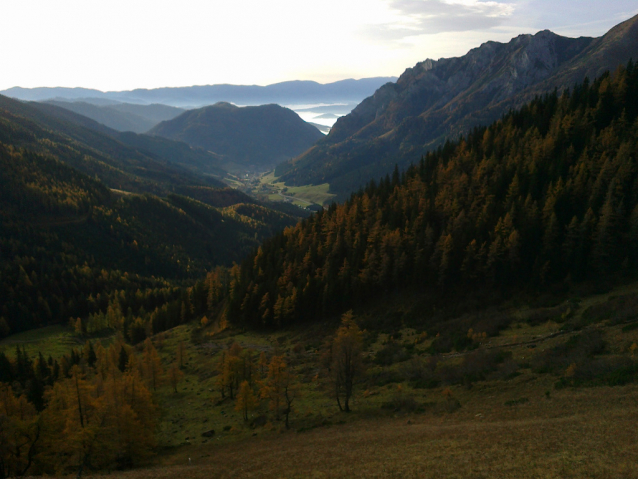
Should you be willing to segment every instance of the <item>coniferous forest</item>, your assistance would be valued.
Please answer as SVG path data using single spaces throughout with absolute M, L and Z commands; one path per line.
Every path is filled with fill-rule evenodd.
M 443 289 L 490 284 L 494 288 L 541 288 L 561 281 L 576 281 L 635 270 L 638 260 L 638 170 L 636 160 L 638 148 L 638 70 L 633 64 L 591 82 L 587 81 L 560 95 L 556 92 L 537 99 L 486 128 L 479 128 L 458 141 L 449 141 L 403 173 L 396 170 L 392 176 L 373 183 L 341 205 L 334 205 L 263 243 L 255 254 L 243 262 L 230 287 L 230 317 L 244 324 L 276 327 L 328 314 L 341 312 L 374 296 L 407 287 Z

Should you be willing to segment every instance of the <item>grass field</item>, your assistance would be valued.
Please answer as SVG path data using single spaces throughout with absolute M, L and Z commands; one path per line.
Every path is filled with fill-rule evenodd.
M 45 358 L 51 357 L 56 358 L 69 353 L 72 348 L 81 349 L 83 348 L 87 340 L 94 342 L 100 341 L 104 346 L 108 346 L 114 338 L 114 333 L 106 333 L 98 337 L 82 338 L 69 327 L 60 325 L 54 325 L 16 334 L 0 340 L 0 350 L 10 357 L 14 357 L 16 348 L 24 349 L 30 357 L 35 357 L 40 351 Z
M 13 335 L 7 338 L 0 340 L 0 350 L 8 355 L 13 356 L 17 346 L 24 348 L 29 355 L 33 356 L 40 352 L 45 356 L 59 357 L 68 352 L 74 347 L 83 347 L 84 341 L 79 339 L 77 335 L 68 327 L 58 325 L 54 325 Z
M 463 407 L 453 415 L 422 414 L 372 418 L 352 416 L 345 418 L 346 422 L 301 433 L 288 431 L 274 436 L 258 434 L 234 444 L 202 444 L 182 447 L 161 458 L 151 468 L 108 475 L 125 478 L 291 477 L 335 478 L 341 477 L 430 478 L 638 478 L 638 449 L 635 426 L 638 415 L 638 390 L 636 386 L 559 391 L 546 398 L 543 390 L 549 386 L 541 381 L 526 381 L 504 391 L 490 387 L 470 393 L 458 393 Z M 516 406 L 505 406 L 507 399 L 523 393 L 529 397 L 529 402 Z
M 494 375 L 466 384 L 442 385 L 421 389 L 401 377 L 410 359 L 383 366 L 371 360 L 393 340 L 413 350 L 414 358 L 429 356 L 425 351 L 435 338 L 424 339 L 419 329 L 403 327 L 391 337 L 389 332 L 374 334 L 366 341 L 365 354 L 368 358 L 368 372 L 356 389 L 352 402 L 353 413 L 340 413 L 319 374 L 318 349 L 338 323 L 331 321 L 269 333 L 229 330 L 216 334 L 195 324 L 183 325 L 153 337 L 166 369 L 174 362 L 179 344 L 185 344 L 184 377 L 175 394 L 167 383 L 160 387 L 155 395 L 162 412 L 157 439 L 160 453 L 134 470 L 108 473 L 106 477 L 138 478 L 279 477 L 302 478 L 364 477 L 491 478 L 638 478 L 638 385 L 581 387 L 557 387 L 558 375 L 534 372 L 529 363 L 532 358 L 580 333 L 564 325 L 577 324 L 590 306 L 603 307 L 622 295 L 638 293 L 636 283 L 608 293 L 584 297 L 567 323 L 554 321 L 555 309 L 520 307 L 513 313 L 518 319 L 499 334 L 483 341 L 478 350 L 504 350 L 520 366 L 515 375 Z M 251 428 L 228 398 L 222 401 L 216 386 L 216 364 L 221 352 L 234 342 L 255 352 L 283 353 L 298 375 L 302 395 L 294 404 L 289 431 L 270 414 L 265 400 L 251 418 L 268 414 L 266 426 Z M 638 327 L 604 319 L 594 326 L 603 333 L 608 354 L 628 354 L 629 346 L 638 342 Z M 53 348 L 62 347 L 69 332 L 61 327 L 10 338 Z M 438 355 L 439 368 L 461 366 L 464 357 L 477 351 L 453 351 Z M 525 319 L 535 315 L 543 320 L 532 325 Z M 202 436 L 213 429 L 215 434 Z
M 322 205 L 329 204 L 336 195 L 329 193 L 329 184 L 327 183 L 320 185 L 310 185 L 298 187 L 287 186 L 282 182 L 277 182 L 273 172 L 261 177 L 261 184 L 266 185 L 274 190 L 268 197 L 272 201 L 282 201 L 283 199 L 279 193 L 292 199 L 293 203 L 303 207 L 307 206 L 312 203 Z

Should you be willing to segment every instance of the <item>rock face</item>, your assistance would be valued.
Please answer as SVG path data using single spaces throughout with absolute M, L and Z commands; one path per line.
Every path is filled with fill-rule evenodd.
M 251 107 L 238 107 L 229 103 L 221 102 L 214 105 L 194 110 L 189 110 L 176 118 L 159 124 L 149 131 L 150 135 L 160 136 L 174 140 L 182 141 L 192 146 L 202 148 L 218 155 L 227 161 L 244 166 L 272 167 L 303 152 L 324 136 L 317 128 L 305 122 L 292 110 L 274 104 Z
M 508 43 L 488 42 L 470 51 L 464 57 L 423 61 L 405 71 L 395 83 L 387 83 L 335 124 L 329 135 L 308 151 L 290 162 L 280 165 L 277 172 L 287 184 L 293 185 L 330 183 L 331 190 L 343 196 L 369 181 L 391 172 L 395 164 L 404 167 L 415 161 L 429 149 L 436 147 L 449 137 L 455 138 L 476 126 L 492 122 L 509 109 L 520 106 L 536 94 L 569 87 L 589 76 L 596 76 L 638 56 L 638 17 L 634 17 L 600 38 L 565 38 L 546 30 L 533 35 L 520 35 Z

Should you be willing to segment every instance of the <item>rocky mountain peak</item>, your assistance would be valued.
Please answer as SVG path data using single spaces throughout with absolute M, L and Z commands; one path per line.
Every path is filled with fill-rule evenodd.
M 336 122 L 329 135 L 313 148 L 279 169 L 286 184 L 330 183 L 332 191 L 345 193 L 354 190 L 371 178 L 376 178 L 392 170 L 395 164 L 404 165 L 416 160 L 427 150 L 435 147 L 447 138 L 457 137 L 475 126 L 490 123 L 509 109 L 519 106 L 537 94 L 570 87 L 588 76 L 592 78 L 628 62 L 630 58 L 638 58 L 638 16 L 615 27 L 602 38 L 567 38 L 546 30 L 533 34 L 522 34 L 505 43 L 492 41 L 484 43 L 461 57 L 424 60 L 405 70 L 395 83 L 386 83 L 347 115 Z

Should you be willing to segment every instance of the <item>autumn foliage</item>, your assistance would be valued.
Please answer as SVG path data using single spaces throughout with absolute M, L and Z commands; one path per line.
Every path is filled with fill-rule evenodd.
M 638 263 L 638 165 L 635 153 L 638 149 L 638 68 L 631 64 L 593 82 L 588 81 L 559 96 L 556 92 L 537 99 L 486 128 L 478 128 L 462 140 L 448 143 L 423 157 L 415 166 L 369 185 L 344 203 L 320 212 L 266 242 L 236 272 L 229 289 L 230 318 L 240 323 L 263 326 L 280 326 L 340 312 L 378 296 L 410 286 L 433 292 L 446 288 L 479 286 L 493 289 L 542 288 L 557 282 L 601 278 L 634 268 Z
M 128 466 L 153 453 L 155 445 L 155 429 L 158 413 L 151 391 L 153 384 L 157 385 L 157 370 L 149 366 L 157 353 L 152 344 L 146 344 L 146 358 L 139 360 L 133 350 L 120 342 L 116 342 L 106 349 L 101 346 L 85 348 L 84 356 L 64 357 L 51 368 L 40 360 L 33 362 L 22 352 L 14 362 L 8 362 L 16 383 L 24 392 L 18 393 L 6 384 L 0 384 L 0 477 L 13 476 L 36 471 L 52 473 L 78 472 Z M 28 396 L 33 396 L 33 382 L 41 381 L 41 400 L 29 401 Z M 124 372 L 120 368 L 121 351 L 127 351 Z M 23 374 L 30 378 L 22 386 Z M 92 365 L 86 360 L 95 357 Z

